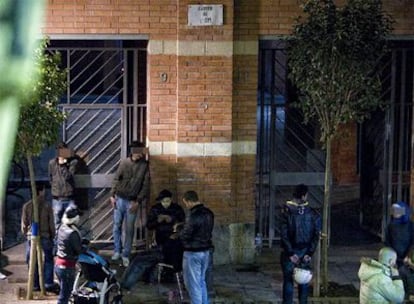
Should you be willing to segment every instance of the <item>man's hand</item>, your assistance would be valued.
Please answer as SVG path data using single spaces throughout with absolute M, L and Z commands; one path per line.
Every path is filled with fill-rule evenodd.
M 312 257 L 308 255 L 304 255 L 303 260 L 305 263 L 310 263 L 312 258 L 310 258 Z
M 158 215 L 157 220 L 160 223 L 164 221 L 168 223 L 169 223 L 173 220 L 172 219 L 169 215 Z
M 397 268 L 395 267 L 390 267 L 391 272 L 391 276 L 393 277 L 397 277 L 399 276 L 399 272 Z
M 289 257 L 289 258 L 292 263 L 297 264 L 299 261 L 299 257 L 295 254 Z
M 137 213 L 139 205 L 137 201 L 130 201 L 131 205 L 130 203 L 129 213 L 133 214 L 136 213 Z
M 58 164 L 61 165 L 66 164 L 67 163 L 67 159 L 59 156 L 58 159 Z
M 178 239 L 179 236 L 177 232 L 176 232 L 172 234 L 171 234 L 169 238 L 174 240 Z
M 113 209 L 114 208 L 116 207 L 116 201 L 115 197 L 111 196 L 110 198 L 110 202 Z

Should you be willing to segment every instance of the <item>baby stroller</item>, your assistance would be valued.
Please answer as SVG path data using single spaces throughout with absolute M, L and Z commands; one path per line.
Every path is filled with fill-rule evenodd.
M 82 253 L 80 255 L 78 261 L 78 270 L 72 292 L 72 296 L 71 299 L 73 304 L 123 304 L 121 286 L 115 277 L 116 271 L 111 269 L 108 262 L 102 257 L 91 250 L 87 249 Z

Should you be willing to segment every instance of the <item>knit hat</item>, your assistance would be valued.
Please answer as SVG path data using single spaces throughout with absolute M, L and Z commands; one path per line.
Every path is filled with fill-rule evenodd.
M 406 209 L 404 207 L 397 203 L 393 203 L 391 207 L 391 213 L 394 218 L 399 218 L 404 215 L 405 215 L 406 211 Z
M 82 213 L 76 205 L 69 205 L 71 206 L 67 207 L 63 215 L 62 219 L 62 223 L 66 224 L 67 225 L 77 224 L 79 221 L 82 214 Z
M 156 199 L 156 201 L 160 201 L 165 198 L 172 198 L 172 194 L 169 190 L 165 189 L 161 191 Z

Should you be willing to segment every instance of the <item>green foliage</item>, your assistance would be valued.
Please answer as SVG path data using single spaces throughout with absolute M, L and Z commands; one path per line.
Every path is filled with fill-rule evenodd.
M 289 76 L 300 91 L 300 102 L 296 105 L 303 110 L 305 121 L 317 119 L 321 127 L 321 140 L 324 144 L 336 134 L 339 125 L 353 121 L 361 122 L 364 118 L 368 117 L 370 112 L 382 104 L 380 96 L 381 85 L 378 76 L 375 72 L 375 68 L 386 49 L 386 39 L 392 28 L 392 19 L 382 11 L 381 0 L 349 0 L 347 4 L 341 7 L 336 7 L 333 0 L 306 0 L 303 5 L 303 11 L 308 15 L 297 19 L 288 51 L 289 65 L 290 69 Z
M 37 76 L 33 86 L 27 94 L 28 98 L 27 102 L 23 103 L 20 114 L 19 124 L 15 154 L 17 158 L 26 157 L 28 153 L 34 156 L 39 155 L 45 147 L 52 145 L 57 141 L 61 124 L 66 118 L 65 114 L 58 109 L 59 99 L 66 88 L 66 71 L 60 68 L 60 53 L 49 53 L 45 50 L 49 41 L 44 40 L 40 47 L 35 50 L 35 67 Z

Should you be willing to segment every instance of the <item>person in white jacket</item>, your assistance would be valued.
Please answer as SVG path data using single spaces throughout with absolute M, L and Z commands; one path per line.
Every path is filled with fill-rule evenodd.
M 397 254 L 391 247 L 384 247 L 379 252 L 378 261 L 371 258 L 361 258 L 361 265 L 358 272 L 358 276 L 360 280 L 360 304 L 402 303 L 404 300 L 404 289 L 403 282 L 396 267 Z

